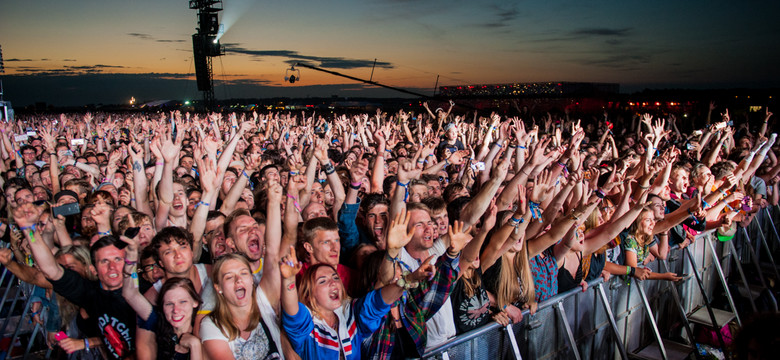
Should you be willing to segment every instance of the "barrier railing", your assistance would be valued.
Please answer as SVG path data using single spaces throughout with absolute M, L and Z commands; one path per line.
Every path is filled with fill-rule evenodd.
M 743 262 L 755 265 L 758 283 L 776 312 L 776 300 L 759 265 L 760 255 L 769 260 L 773 269 L 771 274 L 780 280 L 773 254 L 780 250 L 780 237 L 769 209 L 762 209 L 755 220 L 755 226 L 738 229 L 739 235 L 731 241 L 721 242 L 710 232 L 698 236 L 694 243 L 683 250 L 676 246 L 671 250 L 667 260 L 654 262 L 652 271 L 669 271 L 687 275 L 678 284 L 665 281 L 628 281 L 621 277 L 614 277 L 607 282 L 600 279 L 589 282 L 588 292 L 583 292 L 578 288 L 557 295 L 540 304 L 535 315 L 523 310 L 523 319 L 520 323 L 503 327 L 495 322 L 456 337 L 426 352 L 423 358 L 472 359 L 530 358 L 537 359 L 568 358 L 611 359 L 618 357 L 627 360 L 629 352 L 638 357 L 672 359 L 681 354 L 699 356 L 694 345 L 695 341 L 692 322 L 713 329 L 722 350 L 728 351 L 720 328 L 733 320 L 740 327 L 745 316 L 741 316 L 729 288 L 729 274 L 734 264 L 744 288 L 757 288 L 750 283 L 742 267 Z M 721 285 L 730 311 L 712 307 L 716 283 Z M 758 254 L 751 239 L 759 239 L 764 253 Z M 754 314 L 759 310 L 752 295 L 749 299 Z M 734 242 L 749 251 L 740 253 Z M 682 344 L 665 340 L 670 338 L 681 340 Z

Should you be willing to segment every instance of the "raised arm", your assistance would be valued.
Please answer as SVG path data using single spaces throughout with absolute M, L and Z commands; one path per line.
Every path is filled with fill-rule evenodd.
M 586 202 L 584 202 L 568 216 L 560 216 L 551 226 L 551 230 L 540 236 L 530 240 L 527 243 L 529 253 L 529 257 L 533 257 L 539 254 L 552 245 L 564 237 L 574 224 L 584 222 L 585 218 L 593 211 L 598 203 L 599 198 L 594 195 Z
M 201 202 L 196 207 L 190 226 L 190 230 L 193 236 L 193 243 L 192 247 L 193 255 L 193 261 L 197 262 L 200 258 L 202 251 L 202 243 L 211 201 L 215 201 L 218 193 L 220 175 L 217 171 L 216 165 L 210 157 L 204 159 L 196 153 L 196 161 L 198 165 L 200 175 L 199 178 L 202 190 Z
M 14 219 L 23 234 L 28 241 L 36 264 L 47 279 L 52 280 L 58 280 L 63 277 L 64 272 L 63 268 L 57 263 L 50 248 L 46 245 L 45 241 L 39 240 L 42 235 L 40 230 L 35 227 L 42 212 L 41 208 L 31 203 L 26 203 L 16 208 L 13 213 Z
M 460 220 L 468 227 L 476 223 L 488 208 L 491 204 L 491 199 L 495 198 L 498 189 L 506 177 L 514 149 L 508 149 L 505 157 L 491 172 L 490 180 L 480 190 L 464 207 L 460 214 Z
M 122 292 L 123 297 L 141 319 L 147 321 L 153 310 L 153 306 L 140 292 L 138 288 L 138 281 L 137 264 L 139 260 L 138 253 L 138 245 L 135 239 L 131 239 L 124 236 L 119 236 L 120 240 L 127 243 L 126 249 L 124 271 L 125 274 L 132 274 L 129 276 L 125 276 L 123 281 Z
M 167 132 L 163 134 L 161 153 L 164 160 L 162 178 L 159 185 L 159 196 L 157 204 L 157 212 L 155 221 L 156 229 L 161 229 L 165 227 L 167 222 L 171 204 L 174 198 L 173 189 L 173 176 L 174 164 L 181 148 L 182 140 L 183 136 L 179 136 L 174 141 Z
M 266 228 L 265 235 L 266 251 L 263 263 L 263 276 L 259 285 L 266 294 L 274 309 L 279 309 L 278 299 L 281 297 L 279 293 L 281 284 L 279 263 L 280 259 L 280 249 L 282 234 L 281 202 L 283 193 L 281 184 L 273 180 L 268 182 L 267 187 L 268 198 Z

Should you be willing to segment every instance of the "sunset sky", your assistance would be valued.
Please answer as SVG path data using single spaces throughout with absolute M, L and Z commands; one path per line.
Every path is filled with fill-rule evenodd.
M 780 87 L 779 3 L 760 1 L 623 1 L 516 1 L 404 0 L 267 1 L 225 0 L 220 17 L 227 30 L 221 41 L 226 48 L 226 56 L 214 59 L 217 98 L 240 98 L 280 96 L 374 95 L 398 96 L 386 91 L 376 91 L 345 79 L 302 69 L 302 81 L 294 86 L 282 83 L 288 63 L 301 60 L 358 77 L 369 78 L 373 61 L 377 59 L 374 81 L 430 93 L 439 74 L 439 85 L 480 84 L 537 81 L 587 81 L 620 83 L 624 92 L 650 87 L 718 88 L 723 87 Z M 196 26 L 196 13 L 185 0 L 67 0 L 5 0 L 0 15 L 0 40 L 7 73 L 2 75 L 7 99 L 21 106 L 40 100 L 57 105 L 124 102 L 132 96 L 142 100 L 199 98 L 194 79 L 191 38 Z

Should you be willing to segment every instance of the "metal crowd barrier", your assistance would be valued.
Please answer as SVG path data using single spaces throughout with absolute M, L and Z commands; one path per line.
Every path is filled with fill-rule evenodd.
M 728 352 L 727 342 L 720 329 L 732 322 L 739 328 L 748 315 L 760 311 L 754 300 L 762 295 L 769 302 L 768 310 L 778 311 L 771 285 L 764 273 L 774 276 L 776 281 L 780 281 L 775 261 L 780 243 L 772 212 L 769 208 L 761 210 L 749 227 L 738 229 L 738 234 L 730 241 L 720 242 L 711 231 L 698 236 L 694 243 L 683 249 L 676 246 L 670 250 L 667 260 L 652 262 L 650 268 L 657 272 L 672 272 L 685 275 L 682 281 L 675 283 L 657 280 L 643 281 L 616 276 L 605 282 L 600 278 L 590 282 L 587 292 L 582 292 L 579 287 L 557 295 L 540 304 L 534 316 L 526 310 L 520 323 L 503 327 L 495 322 L 456 337 L 426 352 L 422 358 L 467 359 L 620 359 L 637 358 L 662 359 L 684 358 L 690 355 L 699 358 L 692 324 L 711 329 L 720 348 Z M 735 298 L 731 291 L 735 286 L 749 299 L 750 309 L 738 309 Z M 713 307 L 713 300 L 720 292 L 726 296 L 725 310 Z M 743 266 L 752 264 L 756 273 L 747 273 Z M 740 277 L 729 283 L 734 268 Z
M 0 278 L 0 289 L 2 289 L 2 298 L 0 302 L 0 335 L 4 339 L 10 339 L 7 349 L 0 353 L 0 358 L 7 359 L 18 357 L 13 355 L 14 346 L 18 339 L 24 336 L 27 341 L 24 353 L 21 358 L 26 359 L 30 356 L 34 344 L 45 347 L 46 339 L 45 329 L 36 322 L 33 322 L 30 310 L 33 302 L 32 294 L 36 290 L 36 286 L 21 281 L 4 266 Z M 21 304 L 21 312 L 19 312 L 19 304 Z M 46 356 L 48 357 L 50 350 Z

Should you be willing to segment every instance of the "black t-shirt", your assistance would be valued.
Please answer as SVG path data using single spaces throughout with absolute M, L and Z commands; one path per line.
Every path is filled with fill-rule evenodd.
M 467 298 L 464 289 L 464 283 L 465 279 L 462 276 L 456 283 L 450 296 L 453 307 L 453 312 L 457 334 L 461 334 L 482 326 L 491 321 L 491 314 L 489 310 L 489 300 L 487 292 L 483 286 L 478 287 L 475 292 L 474 296 Z M 482 277 L 481 269 L 477 268 L 472 276 Z
M 487 269 L 482 276 L 482 280 L 483 288 L 489 292 L 495 295 L 498 293 L 498 285 L 503 257 L 498 257 L 493 265 Z
M 73 303 L 85 309 L 89 316 L 97 321 L 106 348 L 111 357 L 117 359 L 122 359 L 132 354 L 136 327 L 136 317 L 135 312 L 127 303 L 123 297 L 121 288 L 110 292 L 101 288 L 99 281 L 91 281 L 83 278 L 77 273 L 68 269 L 64 269 L 64 274 L 60 280 L 50 280 L 55 291 Z

